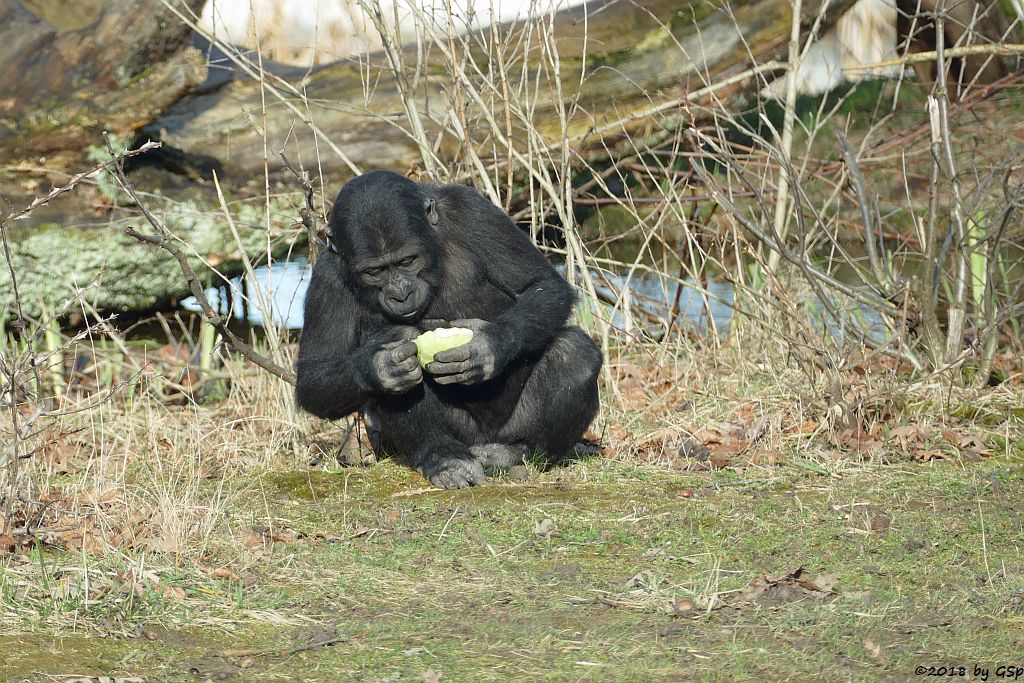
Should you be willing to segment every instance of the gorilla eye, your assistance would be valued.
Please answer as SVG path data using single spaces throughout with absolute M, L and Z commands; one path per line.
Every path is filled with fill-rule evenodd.
M 364 270 L 364 275 L 373 278 L 380 276 L 385 271 L 384 267 L 375 267 Z
M 398 262 L 398 265 L 405 267 L 410 266 L 416 259 L 416 255 L 411 255 L 405 258 L 404 258 Z

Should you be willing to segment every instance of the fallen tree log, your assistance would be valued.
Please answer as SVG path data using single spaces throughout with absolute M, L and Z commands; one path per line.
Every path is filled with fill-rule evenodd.
M 505 55 L 503 60 L 516 62 L 515 80 L 537 86 L 523 95 L 529 115 L 514 117 L 512 136 L 524 145 L 528 132 L 538 132 L 549 147 L 564 142 L 560 110 L 570 109 L 568 143 L 583 156 L 609 156 L 627 136 L 648 134 L 654 128 L 673 124 L 681 104 L 699 105 L 709 86 L 717 84 L 716 99 L 724 101 L 781 69 L 788 42 L 792 10 L 789 0 L 757 0 L 740 3 L 680 3 L 676 0 L 649 0 L 631 3 L 616 2 L 561 11 L 553 25 L 554 50 L 534 46 L 531 65 L 523 69 L 521 56 Z M 333 178 L 378 167 L 404 168 L 423 163 L 422 144 L 409 133 L 419 124 L 443 154 L 452 154 L 471 136 L 470 144 L 489 145 L 494 142 L 485 117 L 474 130 L 457 135 L 448 117 L 466 83 L 451 72 L 451 61 L 433 55 L 418 75 L 404 74 L 419 83 L 414 94 L 417 125 L 409 121 L 409 91 L 394 74 L 384 54 L 371 58 L 370 63 L 340 62 L 320 68 L 294 82 L 276 78 L 237 78 L 218 89 L 182 100 L 143 131 L 184 153 L 215 156 L 229 177 L 243 179 L 262 174 L 265 162 L 279 166 L 272 152 L 280 150 Z M 490 97 L 487 103 L 463 102 L 463 116 L 480 117 L 485 106 L 505 108 L 497 83 L 481 83 L 487 73 L 497 81 L 495 45 L 513 41 L 519 26 L 480 32 L 462 57 L 478 62 L 479 72 L 466 69 L 475 86 Z M 825 30 L 854 0 L 803 3 L 805 27 Z M 253 67 L 235 62 L 242 71 Z M 557 53 L 557 73 L 551 61 Z

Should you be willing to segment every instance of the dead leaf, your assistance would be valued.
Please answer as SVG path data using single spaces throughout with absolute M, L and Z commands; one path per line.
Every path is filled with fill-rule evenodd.
M 80 493 L 73 498 L 74 502 L 84 505 L 90 505 L 98 507 L 121 499 L 121 493 L 119 488 L 114 486 L 104 488 L 96 487 L 88 491 Z
M 730 440 L 730 443 L 718 443 L 709 445 L 710 457 L 710 464 L 715 469 L 722 469 L 734 465 L 736 460 L 750 447 L 750 442 Z
M 297 534 L 292 530 L 278 526 L 273 528 L 263 525 L 253 527 L 253 532 L 265 540 L 277 542 L 290 542 L 296 540 Z
M 755 466 L 761 466 L 768 467 L 777 465 L 783 462 L 783 455 L 778 451 L 773 449 L 771 450 L 761 450 L 754 453 L 750 456 L 750 465 Z
M 821 423 L 816 420 L 805 420 L 800 424 L 788 429 L 787 432 L 791 434 L 802 435 L 809 435 L 815 433 L 818 429 Z
M 918 448 L 913 451 L 913 458 L 926 462 L 934 460 L 941 460 L 946 458 L 946 454 L 938 450 Z
M 710 452 L 708 447 L 693 437 L 686 436 L 682 440 L 678 448 L 678 456 L 681 458 L 695 460 L 699 462 L 703 462 L 709 460 Z
M 779 576 L 766 575 L 755 577 L 743 589 L 724 598 L 720 606 L 738 607 L 748 603 L 775 605 L 797 601 L 809 598 L 821 599 L 833 595 L 836 582 L 835 575 L 825 575 L 812 579 L 804 577 L 804 568 L 800 566 Z
M 885 663 L 888 659 L 883 652 L 881 647 L 869 638 L 865 637 L 862 642 L 863 645 L 873 660 L 880 663 Z
M 241 583 L 242 581 L 241 577 L 231 570 L 225 567 L 212 568 L 199 565 L 196 565 L 197 569 L 214 578 L 227 579 L 231 581 Z
M 17 539 L 8 535 L 0 535 L 0 555 L 9 554 L 13 553 L 19 544 Z
M 401 491 L 392 494 L 390 498 L 397 498 L 411 496 L 416 496 L 428 493 L 432 493 L 440 490 L 433 487 L 423 487 L 416 489 Z
M 176 539 L 167 535 L 162 534 L 147 537 L 140 545 L 154 552 L 162 552 L 176 555 L 179 551 L 179 544 Z
M 834 574 L 825 574 L 817 576 L 813 579 L 798 579 L 798 583 L 804 588 L 810 591 L 822 593 L 828 595 L 832 594 L 838 582 L 838 577 Z
M 536 524 L 533 530 L 533 534 L 542 537 L 547 537 L 555 535 L 557 532 L 557 527 L 553 519 L 545 518 Z

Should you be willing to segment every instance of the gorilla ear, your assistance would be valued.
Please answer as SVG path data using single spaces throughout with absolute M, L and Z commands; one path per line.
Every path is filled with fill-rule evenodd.
M 440 217 L 436 205 L 436 201 L 434 198 L 430 198 L 425 201 L 425 206 L 424 206 L 427 218 L 431 226 L 435 227 L 438 225 Z
M 323 231 L 326 239 L 326 246 L 330 251 L 340 255 L 340 253 L 336 246 L 333 237 L 333 233 L 329 227 Z

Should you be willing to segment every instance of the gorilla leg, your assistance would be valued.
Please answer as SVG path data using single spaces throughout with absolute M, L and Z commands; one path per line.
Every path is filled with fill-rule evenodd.
M 374 441 L 375 447 L 407 463 L 417 470 L 435 486 L 442 488 L 459 488 L 486 483 L 483 466 L 465 443 L 475 430 L 472 419 L 464 410 L 442 404 L 428 383 L 424 383 L 399 398 L 376 401 L 364 411 L 368 427 L 380 434 Z
M 597 379 L 602 363 L 602 354 L 593 340 L 579 328 L 567 326 L 560 331 L 534 368 L 524 387 L 516 408 L 500 432 L 497 441 L 503 444 L 524 444 L 528 449 L 542 452 L 551 462 L 556 462 L 567 454 L 581 437 L 597 413 L 599 402 Z M 515 457 L 515 451 L 510 451 L 510 457 Z
M 601 351 L 590 337 L 577 327 L 564 327 L 529 373 L 510 415 L 495 431 L 486 426 L 493 418 L 481 421 L 468 409 L 440 400 L 437 387 L 426 381 L 403 396 L 375 401 L 365 411 L 369 429 L 379 429 L 381 450 L 414 466 L 434 485 L 444 488 L 460 488 L 484 482 L 484 473 L 505 470 L 522 463 L 531 452 L 540 451 L 553 463 L 566 455 L 580 438 L 596 414 L 599 404 L 597 380 L 602 361 Z

